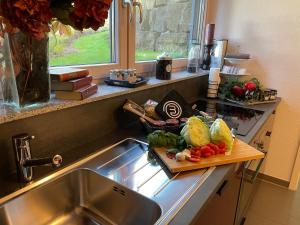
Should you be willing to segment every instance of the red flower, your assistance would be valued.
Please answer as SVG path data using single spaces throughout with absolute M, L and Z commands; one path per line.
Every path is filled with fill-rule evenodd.
M 17 28 L 23 32 L 28 34 L 33 37 L 37 39 L 43 39 L 46 33 L 50 31 L 49 24 L 52 18 L 52 14 L 50 8 L 50 4 L 51 0 L 1 0 L 1 7 L 0 16 L 4 17 L 6 22 L 6 27 L 13 27 Z
M 108 17 L 108 13 L 112 0 L 84 0 L 86 1 L 78 0 L 74 0 L 73 4 L 74 8 L 70 15 L 70 19 L 73 21 L 75 28 L 82 31 L 84 29 L 92 28 L 93 30 L 97 30 L 105 24 L 105 21 Z

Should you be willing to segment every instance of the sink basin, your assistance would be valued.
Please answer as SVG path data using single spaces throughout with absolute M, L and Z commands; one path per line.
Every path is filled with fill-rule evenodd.
M 111 224 L 134 225 L 134 224 L 141 225 L 154 224 L 159 218 L 162 212 L 160 207 L 156 202 L 109 179 L 100 175 L 93 171 L 86 169 L 77 169 L 66 174 L 25 193 L 1 206 L 0 207 L 0 225 L 44 225 L 48 224 L 55 225 L 84 225 Z

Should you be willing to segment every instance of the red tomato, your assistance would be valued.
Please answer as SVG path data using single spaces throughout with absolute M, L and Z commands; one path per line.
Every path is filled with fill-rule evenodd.
M 224 142 L 220 142 L 219 144 L 218 142 L 218 147 L 221 149 L 226 148 L 226 144 Z
M 218 145 L 212 144 L 214 143 L 209 143 L 208 145 L 210 148 L 214 150 L 215 154 L 219 154 L 217 153 L 219 150 L 219 149 Z
M 201 152 L 204 153 L 210 153 L 211 152 L 211 148 L 208 146 L 206 145 L 201 147 Z
M 257 86 L 254 82 L 250 81 L 248 83 L 247 81 L 244 85 L 245 89 L 250 91 L 254 91 L 257 87 Z
M 207 152 L 208 153 L 204 153 L 202 156 L 205 158 L 207 158 L 211 156 L 211 153 Z
M 201 157 L 201 150 L 193 150 L 192 152 L 191 150 L 191 155 L 195 155 L 196 156 Z
M 244 89 L 241 87 L 236 85 L 232 87 L 231 90 L 231 94 L 232 92 L 235 96 L 240 97 L 244 95 L 245 93 Z
M 224 149 L 220 149 L 219 154 L 224 154 L 226 152 L 225 147 Z
M 189 160 L 187 161 L 194 162 L 199 162 L 200 160 L 200 158 L 191 157 L 187 159 Z

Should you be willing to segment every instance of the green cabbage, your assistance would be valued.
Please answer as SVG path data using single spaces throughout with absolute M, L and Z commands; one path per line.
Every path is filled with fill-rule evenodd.
M 233 138 L 230 130 L 226 123 L 221 119 L 216 119 L 210 128 L 210 133 L 212 142 L 216 144 L 222 142 L 224 142 L 226 145 L 226 154 L 230 154 L 232 150 L 233 146 Z
M 190 118 L 189 119 L 186 124 L 182 130 L 180 134 L 184 137 L 185 140 L 188 145 L 197 146 L 202 146 L 207 144 L 210 143 L 210 134 L 208 126 L 200 119 L 194 116 Z

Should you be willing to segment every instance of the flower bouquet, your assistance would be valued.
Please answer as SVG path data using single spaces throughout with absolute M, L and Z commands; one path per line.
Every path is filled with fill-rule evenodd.
M 48 54 L 48 33 L 50 32 L 63 34 L 68 32 L 71 28 L 81 31 L 91 28 L 96 31 L 105 24 L 112 0 L 0 0 L 0 79 L 5 102 L 13 103 L 19 107 L 40 102 L 47 102 L 50 98 L 50 80 L 48 66 L 49 57 Z

